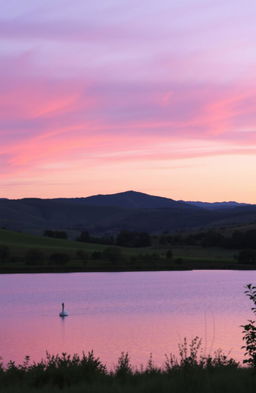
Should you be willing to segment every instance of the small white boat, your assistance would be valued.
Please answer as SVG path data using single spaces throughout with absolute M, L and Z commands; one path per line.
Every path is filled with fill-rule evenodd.
M 62 310 L 59 314 L 59 316 L 63 318 L 68 316 L 68 314 L 64 309 L 64 303 L 62 303 Z

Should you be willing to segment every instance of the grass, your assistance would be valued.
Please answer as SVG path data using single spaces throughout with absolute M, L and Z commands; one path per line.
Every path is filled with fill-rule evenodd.
M 186 372 L 180 372 L 168 375 L 158 374 L 135 376 L 125 380 L 112 377 L 104 378 L 100 380 L 80 383 L 74 386 L 73 385 L 60 388 L 55 386 L 47 385 L 43 387 L 24 386 L 1 387 L 0 391 L 6 393 L 90 393 L 254 393 L 256 389 L 256 377 L 251 370 L 242 369 L 230 370 L 223 370 L 219 369 L 212 372 L 201 370 Z
M 176 392 L 183 393 L 214 393 L 218 392 L 229 393 L 253 393 L 256 388 L 256 375 L 253 369 L 240 367 L 238 363 L 224 355 L 221 351 L 217 352 L 212 356 L 203 356 L 200 351 L 201 341 L 197 336 L 189 344 L 185 339 L 179 347 L 179 359 L 172 355 L 166 355 L 165 363 L 162 368 L 155 366 L 151 356 L 146 367 L 136 368 L 131 365 L 128 353 L 122 353 L 118 360 L 114 370 L 108 370 L 102 362 L 91 352 L 80 357 L 76 355 L 70 356 L 66 354 L 52 356 L 47 353 L 47 358 L 38 363 L 30 363 L 28 357 L 20 366 L 11 361 L 6 367 L 0 366 L 0 392 L 9 393 L 57 392 L 76 393 L 97 393 L 101 392 L 112 393 L 137 393 L 141 392 L 154 393 Z
M 163 247 L 134 248 L 130 248 L 111 246 L 112 253 L 117 254 L 106 258 L 105 251 L 108 246 L 94 243 L 86 243 L 63 239 L 57 239 L 4 230 L 0 229 L 0 245 L 8 246 L 11 257 L 7 260 L 3 262 L 0 256 L 0 272 L 4 273 L 17 272 L 31 272 L 86 271 L 107 271 L 140 270 L 176 270 L 199 269 L 232 269 L 255 268 L 251 266 L 238 265 L 234 255 L 235 251 L 216 248 L 206 248 L 195 246 L 188 246 L 172 247 L 173 258 L 169 260 L 166 256 L 167 249 Z M 46 262 L 40 263 L 36 260 L 32 263 L 26 263 L 26 256 L 29 250 L 36 250 L 43 254 Z M 47 262 L 53 253 L 65 253 L 68 257 L 69 261 L 64 264 L 60 264 L 54 265 Z
M 39 248 L 39 249 L 72 250 L 81 249 L 90 251 L 101 250 L 106 247 L 103 245 L 87 243 L 83 243 L 75 241 L 62 239 L 57 239 L 46 237 L 22 233 L 6 230 L 0 229 L 0 243 L 17 248 Z

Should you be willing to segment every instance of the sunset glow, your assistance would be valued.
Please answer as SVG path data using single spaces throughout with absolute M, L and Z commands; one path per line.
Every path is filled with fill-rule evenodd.
M 228 0 L 224 2 L 208 0 L 160 1 L 108 0 L 88 2 L 82 1 L 46 0 L 42 2 L 13 0 L 7 2 L 1 1 L 0 28 L 0 197 L 12 198 L 31 197 L 78 197 L 101 193 L 112 193 L 131 189 L 175 199 L 212 201 L 234 200 L 256 204 L 256 186 L 252 179 L 256 161 L 256 53 L 255 49 L 256 33 L 255 17 L 256 5 L 254 1 Z

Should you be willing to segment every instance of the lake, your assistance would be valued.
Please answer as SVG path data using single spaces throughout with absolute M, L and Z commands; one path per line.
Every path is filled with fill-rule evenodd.
M 96 355 L 111 368 L 115 364 L 122 351 L 128 351 L 134 365 L 146 364 L 151 352 L 156 364 L 161 365 L 164 361 L 164 355 L 171 352 L 177 354 L 177 345 L 185 336 L 189 339 L 199 335 L 203 341 L 202 348 L 204 354 L 211 353 L 220 348 L 239 361 L 243 358 L 241 325 L 253 318 L 250 301 L 244 294 L 244 286 L 248 283 L 256 283 L 256 271 L 187 271 L 161 272 L 85 273 L 41 274 L 26 274 L 0 275 L 0 355 L 6 363 L 10 359 L 20 361 L 28 354 L 34 360 L 40 360 L 47 351 L 53 354 L 64 352 L 79 353 L 93 349 Z M 63 320 L 58 315 L 61 309 L 61 302 L 65 302 L 65 307 L 70 315 Z

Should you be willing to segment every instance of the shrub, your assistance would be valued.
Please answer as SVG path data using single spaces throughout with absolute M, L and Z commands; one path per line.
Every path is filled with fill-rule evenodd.
M 45 230 L 44 232 L 44 236 L 53 238 L 62 239 L 67 239 L 68 237 L 66 232 L 65 231 L 49 230 Z
M 256 368 L 256 330 L 255 321 L 250 319 L 246 325 L 242 325 L 243 331 L 244 336 L 243 337 L 244 342 L 245 340 L 245 345 L 241 348 L 245 349 L 245 354 L 248 358 L 243 361 L 243 363 L 250 365 L 252 367 Z M 246 285 L 246 289 L 245 293 L 252 301 L 254 305 L 255 306 L 250 309 L 255 313 L 256 313 L 256 286 L 252 286 L 251 284 Z
M 103 258 L 110 262 L 115 263 L 121 260 L 122 260 L 123 256 L 122 252 L 119 248 L 115 247 L 108 247 L 104 249 L 102 254 Z
M 39 265 L 43 263 L 44 263 L 45 257 L 44 253 L 41 250 L 37 249 L 32 249 L 28 250 L 25 256 L 25 260 L 27 265 Z
M 173 256 L 173 253 L 171 249 L 169 249 L 168 251 L 167 249 L 166 255 L 166 259 L 171 260 L 172 260 Z
M 238 262 L 244 264 L 255 264 L 256 262 L 256 251 L 254 250 L 248 249 L 244 249 L 246 250 L 241 250 L 238 255 Z
M 8 260 L 10 252 L 9 251 L 9 247 L 5 245 L 0 245 L 0 262 L 6 262 Z
M 84 263 L 87 263 L 89 258 L 89 257 L 88 253 L 82 250 L 77 250 L 76 255 L 76 257 Z
M 62 253 L 55 253 L 50 255 L 50 264 L 57 265 L 64 265 L 68 263 L 70 259 L 70 256 L 68 254 Z
M 129 356 L 127 352 L 126 353 L 122 352 L 121 355 L 118 360 L 118 363 L 115 370 L 115 375 L 118 377 L 126 377 L 132 375 L 132 367 L 130 361 Z

